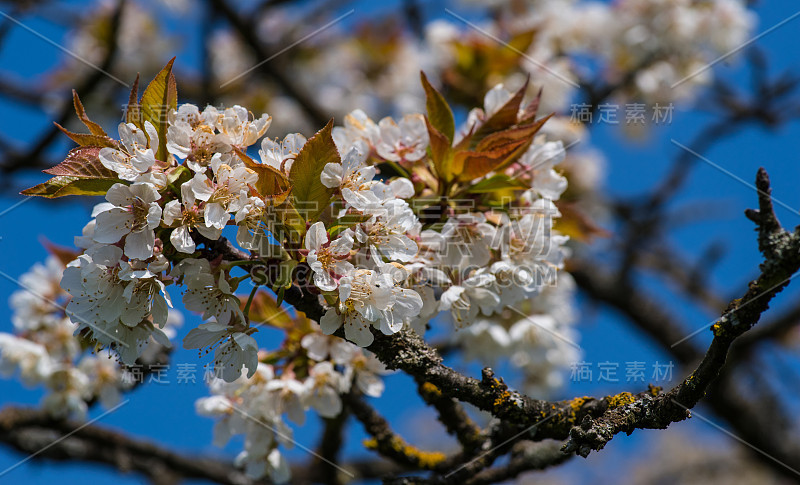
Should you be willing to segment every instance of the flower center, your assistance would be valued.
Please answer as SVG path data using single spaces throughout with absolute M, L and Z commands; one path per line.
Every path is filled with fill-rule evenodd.
M 183 211 L 181 221 L 181 226 L 193 227 L 197 226 L 201 220 L 201 217 L 196 207 L 189 208 L 191 209 Z
M 357 300 L 364 301 L 370 299 L 373 293 L 373 290 L 371 286 L 367 284 L 354 282 L 350 292 L 351 298 L 347 301 L 353 300 Z
M 234 196 L 226 185 L 218 187 L 214 192 L 210 198 L 208 203 L 218 203 L 224 207 L 226 207 L 234 198 Z
M 146 228 L 148 224 L 149 205 L 144 202 L 140 197 L 136 197 L 129 209 L 133 217 L 133 225 L 131 228 L 131 232 L 139 232 Z

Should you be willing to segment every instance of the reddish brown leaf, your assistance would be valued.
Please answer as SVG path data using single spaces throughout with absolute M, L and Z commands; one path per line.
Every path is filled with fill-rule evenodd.
M 528 86 L 528 79 L 524 84 L 498 111 L 493 114 L 475 131 L 470 140 L 470 146 L 474 148 L 483 138 L 495 132 L 504 130 L 518 123 L 518 112 Z
M 43 245 L 51 255 L 55 256 L 64 266 L 76 259 L 81 253 L 81 251 L 69 247 L 57 245 L 42 237 L 41 241 Z
M 600 226 L 587 214 L 572 202 L 562 201 L 555 203 L 562 215 L 557 221 L 555 227 L 561 233 L 583 242 L 589 242 L 597 237 L 602 238 L 607 238 L 611 236 L 610 232 Z
M 289 189 L 289 180 L 283 173 L 268 165 L 256 162 L 240 149 L 233 147 L 234 151 L 245 164 L 246 167 L 256 172 L 258 176 L 258 180 L 254 187 L 261 198 L 273 200 L 276 197 L 280 198 L 283 193 L 288 197 Z
M 455 154 L 453 165 L 459 180 L 464 181 L 469 181 L 481 177 L 507 164 L 509 160 L 521 155 L 529 144 L 531 140 L 519 140 L 496 146 L 490 150 L 480 151 L 463 151 Z
M 142 129 L 143 125 L 140 106 L 138 96 L 139 75 L 138 73 L 132 86 L 125 114 L 126 123 L 132 123 L 136 126 Z
M 72 90 L 73 98 L 73 102 L 76 113 L 81 121 L 89 128 L 91 134 L 98 136 L 107 136 L 106 132 L 105 132 L 101 126 L 94 122 L 90 120 L 79 98 L 78 93 L 74 90 Z
M 524 108 L 522 112 L 519 116 L 518 123 L 526 123 L 535 119 L 540 103 L 542 92 L 541 87 L 535 98 Z
M 103 165 L 99 159 L 99 153 L 102 148 L 97 146 L 86 146 L 72 149 L 64 161 L 53 167 L 45 170 L 43 172 L 51 175 L 62 176 L 70 176 L 84 178 L 117 178 L 117 174 Z
M 105 195 L 109 188 L 120 181 L 118 179 L 100 178 L 86 178 L 71 176 L 56 176 L 46 182 L 22 191 L 20 194 L 30 196 L 39 196 L 47 198 L 52 198 L 61 197 L 69 195 Z
M 535 135 L 552 115 L 548 116 L 532 123 L 514 126 L 505 130 L 493 133 L 485 137 L 475 148 L 476 151 L 486 151 L 505 144 L 511 142 L 522 140 L 532 140 Z
M 107 136 L 101 136 L 90 134 L 75 133 L 66 129 L 57 123 L 54 123 L 60 130 L 76 143 L 81 146 L 94 146 L 118 148 L 118 142 Z

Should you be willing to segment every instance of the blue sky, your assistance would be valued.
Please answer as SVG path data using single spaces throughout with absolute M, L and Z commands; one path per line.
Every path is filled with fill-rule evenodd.
M 686 256 L 695 258 L 712 242 L 722 242 L 727 252 L 713 272 L 712 283 L 725 295 L 742 293 L 748 280 L 756 274 L 759 257 L 751 224 L 741 213 L 756 202 L 754 190 L 707 164 L 698 161 L 690 181 L 676 200 L 675 207 L 690 207 L 699 213 L 709 211 L 708 218 L 673 231 L 669 238 Z M 211 447 L 212 421 L 194 414 L 194 400 L 207 394 L 204 384 L 178 384 L 174 367 L 167 373 L 172 385 L 147 385 L 125 397 L 131 401 L 99 422 L 189 453 L 201 452 L 226 457 L 233 457 L 242 442 L 236 441 L 223 451 Z M 687 145 L 712 118 L 707 114 L 678 107 L 670 125 L 657 127 L 646 141 L 633 142 L 624 135 L 620 126 L 598 125 L 592 128 L 592 143 L 607 159 L 607 192 L 616 195 L 635 195 L 660 180 L 680 149 L 671 140 Z M 0 216 L 0 271 L 16 278 L 46 256 L 41 239 L 68 246 L 87 220 L 91 202 L 74 200 L 59 201 L 31 200 Z M 773 196 L 792 207 L 800 207 L 800 192 L 795 189 L 800 172 L 796 147 L 800 132 L 797 122 L 771 132 L 750 126 L 701 155 L 750 183 L 758 166 L 765 166 L 773 177 Z M 620 363 L 621 382 L 584 382 L 571 384 L 560 397 L 588 394 L 598 396 L 639 388 L 624 381 L 624 362 L 643 361 L 649 365 L 670 360 L 616 314 L 583 304 L 579 327 L 585 361 L 595 365 L 607 361 Z M 3 75 L 12 75 L 21 80 L 35 80 L 60 60 L 63 52 L 17 27 L 5 42 L 0 57 Z M 397 375 L 388 378 L 386 394 L 375 404 L 411 439 L 429 440 L 423 425 L 434 418 L 410 392 L 411 379 Z M 67 485 L 113 477 L 118 484 L 143 483 L 138 476 L 121 476 L 104 468 L 82 464 L 45 464 L 30 461 L 0 480 L 4 483 L 39 483 L 55 480 Z M 618 436 L 602 453 L 573 461 L 557 474 L 569 478 L 588 477 L 618 465 L 632 451 L 652 439 L 654 432 L 637 432 L 631 437 Z M 0 131 L 5 137 L 22 142 L 47 129 L 52 120 L 6 99 L 0 99 Z M 797 66 L 797 19 L 758 40 L 776 72 Z M 26 389 L 16 380 L 0 380 L 1 404 L 35 405 L 42 396 L 38 389 Z M 759 2 L 759 33 L 796 13 L 787 2 Z M 693 308 L 665 291 L 666 303 L 684 318 L 688 330 L 704 327 L 715 316 Z M 667 432 L 691 433 L 718 446 L 732 442 L 700 420 L 692 420 L 673 425 Z M 729 66 L 719 64 L 716 74 L 741 86 L 748 80 L 739 61 Z M 61 43 L 65 31 L 41 20 L 22 18 L 26 25 Z M 295 432 L 299 442 L 313 449 L 319 424 L 313 416 L 304 428 Z M 353 425 L 345 450 L 348 457 L 359 453 L 363 432 L 358 424 Z M 0 447 L 0 471 L 16 463 L 23 456 Z M 178 53 L 178 68 L 189 69 L 198 62 L 197 52 Z M 204 364 L 197 359 L 196 351 L 175 350 L 174 361 Z M 800 291 L 790 286 L 772 305 L 774 310 L 798 296 Z M 0 277 L 0 306 L 17 287 L 13 282 Z M 800 224 L 800 216 L 780 207 L 777 213 L 786 226 Z M 22 200 L 21 196 L 0 196 L 0 213 Z M 197 34 L 172 23 L 185 38 L 184 45 L 192 45 Z M 0 331 L 11 331 L 7 310 L 0 318 Z M 200 321 L 188 313 L 181 335 Z M 34 184 L 44 177 L 34 174 L 25 176 L 25 183 Z M 444 16 L 443 12 L 426 6 L 428 16 Z M 706 331 L 694 338 L 699 342 L 711 340 Z M 357 11 L 358 19 L 370 18 L 368 9 Z M 294 449 L 289 456 L 304 459 L 303 451 Z M 649 288 L 661 288 L 652 282 L 642 282 Z M 165 53 L 165 60 L 174 53 Z

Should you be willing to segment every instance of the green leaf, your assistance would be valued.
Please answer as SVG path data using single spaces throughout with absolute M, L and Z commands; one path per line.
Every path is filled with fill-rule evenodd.
M 115 184 L 121 181 L 117 179 L 97 178 L 86 178 L 71 176 L 56 176 L 46 182 L 25 190 L 21 192 L 22 195 L 33 196 L 39 196 L 47 198 L 55 198 L 70 195 L 105 195 L 109 188 Z
M 513 36 L 508 42 L 509 51 L 522 57 L 522 53 L 527 51 L 533 42 L 538 30 L 532 29 L 530 30 L 522 31 Z
M 159 145 L 156 152 L 156 158 L 161 161 L 167 161 L 168 154 L 166 146 L 167 142 L 168 114 L 177 108 L 177 89 L 175 79 L 172 73 L 172 68 L 175 58 L 168 63 L 149 84 L 142 95 L 141 106 L 141 111 L 143 123 L 149 121 L 155 128 L 159 138 Z
M 107 136 L 103 136 L 91 134 L 75 133 L 68 130 L 59 124 L 58 123 L 54 123 L 59 130 L 60 130 L 76 143 L 81 146 L 92 146 L 105 147 L 118 148 L 118 142 Z
M 184 183 L 189 181 L 192 177 L 192 172 L 185 165 L 180 165 L 169 169 L 165 173 L 167 180 L 167 184 L 175 184 L 178 188 Z
M 294 278 L 294 271 L 298 264 L 297 260 L 291 259 L 280 261 L 278 268 L 278 274 L 273 284 L 273 288 L 274 290 L 281 287 L 288 288 L 293 284 Z
M 332 118 L 326 126 L 307 141 L 297 156 L 291 167 L 289 176 L 292 192 L 291 196 L 292 204 L 297 212 L 306 222 L 311 223 L 315 222 L 319 216 L 329 205 L 333 190 L 322 184 L 320 177 L 325 165 L 329 163 L 341 163 L 341 158 L 332 137 L 333 122 Z
M 88 117 L 76 91 L 72 89 L 73 98 L 73 102 L 76 113 L 81 121 L 84 123 L 93 135 L 107 137 L 106 133 L 100 125 L 90 120 Z
M 451 145 L 451 141 L 441 132 L 433 126 L 426 115 L 425 120 L 429 135 L 430 145 L 431 157 L 436 174 L 439 179 L 449 182 L 455 177 L 452 171 L 452 165 L 453 151 Z
M 421 70 L 420 74 L 422 83 L 426 96 L 426 105 L 427 115 L 432 126 L 446 137 L 451 145 L 454 138 L 455 130 L 455 124 L 453 114 L 451 109 L 441 93 L 430 84 L 425 74 Z
M 291 203 L 287 202 L 275 208 L 280 214 L 281 221 L 284 226 L 282 236 L 287 238 L 292 245 L 298 245 L 302 243 L 307 227 L 305 219 Z
M 480 181 L 468 189 L 468 192 L 473 194 L 484 193 L 489 193 L 504 190 L 521 190 L 529 188 L 529 185 L 517 180 L 511 178 L 504 174 L 497 174 L 489 178 Z
M 83 178 L 108 179 L 117 179 L 117 174 L 103 165 L 99 158 L 99 153 L 102 148 L 97 146 L 86 146 L 72 149 L 64 161 L 53 167 L 45 170 L 43 172 L 51 175 L 62 176 L 69 176 Z
M 276 290 L 277 301 L 276 301 L 278 305 L 281 305 L 283 302 L 286 288 L 282 286 Z

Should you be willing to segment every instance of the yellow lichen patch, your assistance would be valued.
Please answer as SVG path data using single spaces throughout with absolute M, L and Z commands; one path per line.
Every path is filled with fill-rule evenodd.
M 438 398 L 442 396 L 441 392 L 438 387 L 428 382 L 426 382 L 421 385 L 421 390 L 424 394 L 429 396 L 433 398 Z
M 712 325 L 711 329 L 714 335 L 716 336 L 720 336 L 722 335 L 724 331 L 724 327 L 722 326 L 720 322 L 717 322 Z
M 492 378 L 491 381 L 490 388 L 492 389 L 496 389 L 506 387 L 496 378 Z
M 575 422 L 577 414 L 586 402 L 594 399 L 588 396 L 584 396 L 582 397 L 577 397 L 569 401 L 569 411 L 563 416 L 559 416 L 558 420 L 559 419 L 564 418 L 571 423 Z
M 571 400 L 569 404 L 573 412 L 573 413 L 578 411 L 588 400 L 593 399 L 587 396 L 583 396 L 585 397 L 577 397 Z
M 444 453 L 438 452 L 427 452 L 405 443 L 400 438 L 393 438 L 391 442 L 391 446 L 396 451 L 402 454 L 408 458 L 417 462 L 420 468 L 427 469 L 432 469 L 446 459 Z
M 511 396 L 511 392 L 504 390 L 498 395 L 493 404 L 493 409 L 498 410 L 505 405 L 508 404 Z
M 406 460 L 415 464 L 422 469 L 432 470 L 446 459 L 445 453 L 437 452 L 427 452 L 406 443 L 400 437 L 394 436 L 386 442 L 380 443 L 374 438 L 367 439 L 362 442 L 365 448 L 378 451 L 386 455 L 398 454 L 404 456 Z
M 662 390 L 663 388 L 660 386 L 653 386 L 651 383 L 648 387 L 648 391 L 653 397 L 657 397 Z
M 609 403 L 609 407 L 613 409 L 624 405 L 632 403 L 635 401 L 635 397 L 629 392 L 623 392 L 613 396 L 607 397 Z

